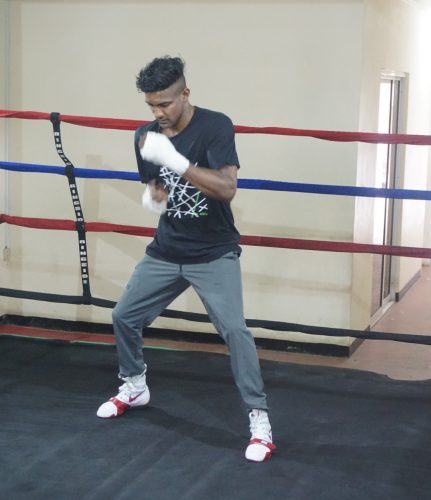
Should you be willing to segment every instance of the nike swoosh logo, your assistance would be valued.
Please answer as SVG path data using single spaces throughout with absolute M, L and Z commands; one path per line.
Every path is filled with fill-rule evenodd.
M 141 392 L 135 396 L 134 397 L 130 396 L 129 397 L 129 403 L 130 403 L 134 402 L 137 398 L 145 392 L 145 390 Z

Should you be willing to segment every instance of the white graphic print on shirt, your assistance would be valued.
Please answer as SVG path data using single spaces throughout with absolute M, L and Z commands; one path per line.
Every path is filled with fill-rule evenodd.
M 181 218 L 183 217 L 188 218 L 203 217 L 208 215 L 208 207 L 207 200 L 202 193 L 188 182 L 183 182 L 181 177 L 167 168 L 163 166 L 160 169 L 160 177 L 163 183 L 169 191 L 168 198 L 168 206 L 166 214 L 171 217 Z

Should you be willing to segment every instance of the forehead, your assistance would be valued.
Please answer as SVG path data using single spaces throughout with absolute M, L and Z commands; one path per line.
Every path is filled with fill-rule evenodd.
M 177 98 L 181 93 L 183 89 L 179 86 L 177 82 L 165 89 L 160 91 L 152 92 L 145 93 L 145 101 L 149 104 L 155 105 L 163 103 L 167 103 L 171 102 Z

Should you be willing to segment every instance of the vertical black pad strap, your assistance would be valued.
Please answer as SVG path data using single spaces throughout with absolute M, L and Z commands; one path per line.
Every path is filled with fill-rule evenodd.
M 63 150 L 60 127 L 60 114 L 56 112 L 50 113 L 50 118 L 53 128 L 55 144 L 57 152 L 65 165 L 65 174 L 68 180 L 70 192 L 75 213 L 76 225 L 76 229 L 78 234 L 81 275 L 84 303 L 91 304 L 91 297 L 89 277 L 88 257 L 84 217 L 80 201 L 74 170 L 74 166 L 66 156 Z

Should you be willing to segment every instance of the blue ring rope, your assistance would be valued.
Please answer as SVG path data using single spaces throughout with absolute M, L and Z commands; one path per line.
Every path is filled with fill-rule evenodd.
M 247 189 L 295 192 L 334 195 L 368 197 L 376 197 L 394 199 L 431 200 L 431 191 L 425 190 L 397 189 L 378 188 L 349 186 L 342 186 L 288 182 L 267 180 L 251 179 L 238 179 L 238 188 Z M 99 169 L 80 168 L 74 167 L 75 177 L 84 178 L 115 179 L 133 181 L 140 181 L 139 173 L 135 172 L 103 170 Z M 65 167 L 0 161 L 0 169 L 15 171 L 39 173 L 45 173 L 65 175 Z

